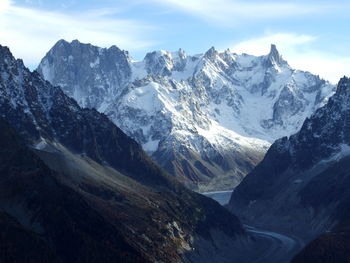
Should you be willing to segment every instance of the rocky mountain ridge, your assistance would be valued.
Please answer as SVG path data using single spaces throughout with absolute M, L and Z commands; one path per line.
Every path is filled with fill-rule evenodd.
M 78 101 L 81 106 L 92 107 L 105 114 L 125 132 L 141 144 L 143 148 L 161 165 L 191 188 L 206 190 L 229 189 L 236 185 L 262 158 L 271 143 L 277 138 L 294 133 L 300 128 L 305 118 L 325 103 L 335 88 L 331 84 L 307 72 L 292 69 L 278 52 L 276 46 L 272 45 L 269 55 L 257 57 L 244 54 L 238 55 L 228 50 L 220 52 L 212 48 L 203 54 L 192 56 L 188 55 L 181 48 L 178 52 L 158 51 L 148 53 L 142 61 L 134 61 L 127 52 L 121 50 L 114 46 L 108 49 L 81 43 L 75 40 L 69 43 L 61 39 L 45 56 L 38 67 L 38 72 L 54 85 L 59 85 L 65 93 Z

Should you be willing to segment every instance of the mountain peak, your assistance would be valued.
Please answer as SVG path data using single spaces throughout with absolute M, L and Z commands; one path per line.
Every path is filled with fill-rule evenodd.
M 118 47 L 116 45 L 112 45 L 112 46 L 108 48 L 109 50 L 113 51 L 122 52 L 122 50 Z
M 269 54 L 267 56 L 267 61 L 268 66 L 281 65 L 288 64 L 282 57 L 277 49 L 276 45 L 275 44 L 271 44 L 271 46 Z
M 11 53 L 8 47 L 6 46 L 4 46 L 0 45 L 0 54 L 10 54 L 11 56 Z
M 216 56 L 217 52 L 217 51 L 213 46 L 203 55 L 207 58 L 214 58 Z
M 179 57 L 183 59 L 187 57 L 187 55 L 184 49 L 180 48 L 179 48 L 178 52 L 177 52 Z
M 62 45 L 69 44 L 69 42 L 64 39 L 61 39 L 57 41 L 55 45 Z
M 230 48 L 226 48 L 228 49 L 225 49 L 224 53 L 227 54 L 232 54 L 232 52 Z
M 275 44 L 271 44 L 270 53 L 268 53 L 274 56 L 279 56 L 279 53 Z
M 2 64 L 4 62 L 8 63 L 9 61 L 4 61 L 7 59 L 12 60 L 10 61 L 14 60 L 15 60 L 15 59 L 9 48 L 6 46 L 4 46 L 0 45 L 0 56 Z
M 342 91 L 346 89 L 347 91 L 350 87 L 350 78 L 349 78 L 345 76 L 341 78 L 338 84 L 337 90 L 338 92 Z
M 337 102 L 342 105 L 342 109 L 346 111 L 349 111 L 350 107 L 350 78 L 349 78 L 345 76 L 343 77 L 342 77 L 338 83 L 335 95 L 336 96 L 339 98 L 340 102 Z
M 62 40 L 57 41 L 53 48 L 51 50 L 55 49 L 64 48 L 78 48 L 87 47 L 91 47 L 95 48 L 95 46 L 94 46 L 89 43 L 83 43 L 76 39 L 70 42 L 64 39 L 60 39 Z
M 167 55 L 167 52 L 163 50 L 155 50 L 151 52 L 149 52 L 145 55 L 144 60 L 146 61 L 152 58 L 153 59 L 164 56 L 166 53 Z
M 18 66 L 24 67 L 24 63 L 23 63 L 22 59 L 16 59 L 13 55 L 10 50 L 7 46 L 4 46 L 0 45 L 0 64 L 1 66 L 8 65 L 6 67 L 9 65 L 13 65 L 15 64 Z
M 71 44 L 80 44 L 82 43 L 78 40 L 76 39 L 72 41 L 71 40 Z
M 76 47 L 81 45 L 85 45 L 78 40 L 77 39 L 73 40 L 70 42 L 64 39 L 60 39 L 60 40 L 56 42 L 56 43 L 51 50 L 54 49 L 64 48 L 73 47 L 71 46 Z

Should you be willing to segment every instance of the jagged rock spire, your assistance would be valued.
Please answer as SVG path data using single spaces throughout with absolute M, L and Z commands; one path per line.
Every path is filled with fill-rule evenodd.
M 207 58 L 212 59 L 210 58 L 215 58 L 216 54 L 218 53 L 216 49 L 213 47 L 211 47 L 205 54 L 204 56 Z
M 275 64 L 280 65 L 287 64 L 287 63 L 282 57 L 278 51 L 276 46 L 275 44 L 271 44 L 271 46 L 269 54 L 267 56 L 267 64 L 271 66 L 273 66 Z

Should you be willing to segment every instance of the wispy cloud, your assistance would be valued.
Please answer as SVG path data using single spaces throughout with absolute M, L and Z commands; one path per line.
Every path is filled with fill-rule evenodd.
M 320 75 L 321 77 L 334 83 L 336 83 L 344 75 L 350 75 L 350 57 L 342 57 L 319 50 L 315 49 L 313 44 L 318 41 L 322 41 L 318 37 L 304 34 L 282 33 L 278 33 L 274 34 L 268 34 L 260 37 L 254 38 L 231 45 L 230 48 L 232 52 L 241 53 L 246 53 L 256 55 L 262 55 L 267 54 L 270 48 L 270 44 L 276 44 L 278 49 L 281 54 L 293 68 L 309 71 L 314 74 Z
M 270 44 L 275 44 L 278 46 L 279 50 L 288 55 L 292 52 L 296 53 L 297 49 L 304 45 L 309 43 L 317 39 L 315 36 L 307 35 L 303 34 L 283 33 L 277 33 L 273 34 L 267 34 L 261 37 L 252 38 L 229 46 L 231 50 L 237 53 L 245 53 L 253 55 L 262 55 L 268 53 L 270 48 Z
M 72 40 L 77 38 L 81 41 L 105 47 L 110 46 L 115 44 L 124 49 L 132 51 L 140 50 L 151 47 L 156 43 L 148 37 L 157 29 L 143 21 L 123 19 L 118 19 L 111 15 L 110 11 L 102 10 L 87 11 L 82 13 L 70 13 L 52 12 L 36 9 L 17 6 L 8 0 L 1 0 L 0 3 L 0 44 L 9 46 L 16 56 L 23 58 L 26 64 L 37 64 L 40 60 L 56 41 L 60 39 Z
M 148 0 L 148 1 L 169 6 L 176 9 L 212 22 L 217 22 L 222 25 L 231 26 L 241 25 L 242 23 L 251 20 L 272 19 L 292 17 L 296 16 L 326 12 L 330 11 L 330 9 L 338 8 L 340 6 L 323 3 L 302 3 L 295 1 L 254 1 L 248 0 L 244 1 L 240 0 L 171 0 Z
M 312 52 L 308 53 L 300 54 L 290 59 L 290 64 L 294 67 L 309 71 L 320 76 L 325 79 L 330 81 L 335 84 L 339 81 L 341 77 L 346 76 L 350 77 L 350 57 L 343 57 L 335 56 L 321 52 Z
M 11 4 L 10 0 L 4 0 L 0 1 L 0 14 L 4 12 L 4 11 L 8 9 Z

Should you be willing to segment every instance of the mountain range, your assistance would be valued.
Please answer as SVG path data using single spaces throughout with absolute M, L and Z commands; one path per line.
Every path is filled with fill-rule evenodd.
M 189 56 L 181 49 L 176 52 L 158 51 L 148 53 L 142 61 L 134 61 L 127 51 L 123 51 L 115 46 L 108 48 L 101 48 L 75 40 L 70 43 L 60 39 L 42 60 L 37 70 L 41 76 L 56 86 L 60 86 L 65 93 L 76 100 L 81 107 L 94 108 L 103 113 L 127 134 L 138 142 L 154 160 L 188 187 L 199 191 L 232 189 L 261 161 L 271 143 L 281 137 L 291 135 L 299 130 L 304 120 L 318 108 L 324 105 L 334 92 L 335 87 L 329 83 L 310 73 L 292 69 L 272 44 L 270 54 L 265 56 L 237 55 L 229 50 L 219 51 L 212 48 L 203 54 Z
M 257 57 L 217 51 L 213 48 L 201 55 L 189 56 L 182 50 L 175 52 L 158 51 L 147 54 L 143 62 L 136 62 L 126 52 L 114 47 L 104 49 L 74 41 L 70 43 L 61 40 L 48 53 L 35 72 L 28 70 L 20 59 L 15 59 L 7 47 L 0 47 L 0 262 L 257 262 L 278 262 L 291 257 L 299 248 L 296 244 L 309 244 L 293 258 L 292 263 L 314 262 L 318 263 L 349 262 L 350 226 L 349 199 L 350 171 L 350 78 L 343 77 L 336 87 L 312 74 L 292 69 L 272 44 L 269 55 Z M 221 189 L 232 187 L 242 180 L 233 192 L 226 210 L 216 202 L 186 188 L 177 179 L 194 190 Z M 294 247 L 288 248 L 294 240 Z

